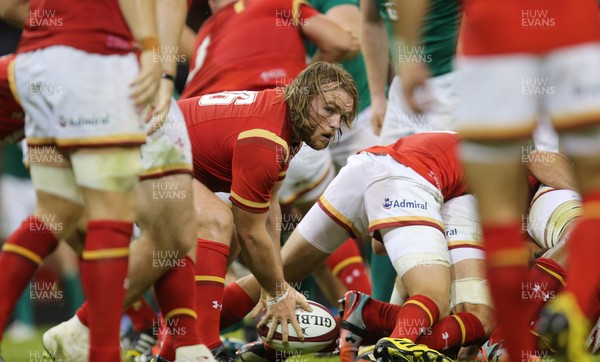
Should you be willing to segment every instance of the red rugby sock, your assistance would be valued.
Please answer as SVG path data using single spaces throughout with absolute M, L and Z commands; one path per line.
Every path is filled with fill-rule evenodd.
M 520 221 L 506 225 L 482 225 L 484 248 L 486 255 L 487 278 L 490 288 L 491 295 L 495 306 L 497 325 L 503 330 L 505 337 L 505 346 L 512 360 L 521 360 L 522 356 L 535 354 L 535 339 L 529 331 L 530 312 L 522 296 L 523 287 L 528 270 L 528 252 L 522 240 L 521 225 Z
M 335 276 L 345 285 L 347 290 L 354 290 L 362 292 L 366 294 L 372 294 L 371 284 L 364 265 L 364 261 L 354 239 L 349 238 L 331 255 L 326 259 L 326 264 Z
M 134 331 L 139 332 L 149 328 L 152 328 L 157 319 L 157 315 L 144 298 L 141 298 L 123 312 L 128 315 L 132 322 Z
M 222 344 L 219 337 L 220 327 L 220 318 L 223 300 L 224 280 L 226 269 L 227 258 L 229 254 L 229 246 L 216 242 L 202 239 L 198 239 L 197 256 L 197 261 L 195 269 L 196 293 L 196 304 L 195 308 L 198 320 L 202 325 L 199 331 L 201 340 L 210 350 L 217 347 Z
M 12 233 L 3 246 L 0 256 L 0 289 L 2 293 L 0 300 L 0 341 L 9 318 L 19 297 L 25 289 L 28 283 L 35 272 L 47 255 L 54 251 L 58 244 L 58 240 L 54 236 L 49 227 L 32 215 L 25 220 L 16 231 Z
M 593 192 L 589 192 L 582 196 L 583 207 L 582 216 L 576 224 L 569 238 L 568 245 L 569 259 L 567 273 L 569 279 L 569 283 L 566 290 L 573 293 L 584 313 L 588 318 L 592 317 L 596 311 L 596 299 L 597 288 L 600 284 L 600 263 L 598 263 L 597 256 L 600 255 L 600 243 L 598 240 L 600 233 L 600 189 Z
M 172 340 L 173 350 L 183 346 L 188 346 L 200 344 L 200 338 L 198 334 L 197 316 L 195 311 L 194 262 L 187 256 L 179 262 L 180 266 L 170 270 L 157 281 L 154 286 L 157 299 L 159 303 L 167 327 Z
M 417 343 L 426 345 L 429 347 L 438 351 L 442 351 L 458 347 L 471 345 L 482 341 L 485 337 L 485 333 L 484 328 L 480 320 L 473 314 L 466 312 L 461 312 L 454 315 L 451 315 L 435 323 L 429 332 L 422 335 L 417 339 Z
M 413 295 L 404 302 L 397 316 L 396 325 L 391 335 L 394 338 L 407 338 L 414 342 L 423 333 L 439 319 L 439 310 L 434 301 L 423 295 Z
M 220 328 L 225 329 L 240 321 L 253 309 L 256 304 L 248 294 L 237 283 L 233 283 L 224 288 L 223 299 L 223 307 L 220 318 Z
M 111 362 L 120 360 L 121 356 L 120 345 L 120 323 L 125 296 L 125 281 L 127 274 L 129 245 L 133 230 L 133 222 L 95 220 L 88 222 L 86 243 L 80 264 L 82 281 L 87 300 L 89 311 L 88 317 L 90 332 L 90 362 Z

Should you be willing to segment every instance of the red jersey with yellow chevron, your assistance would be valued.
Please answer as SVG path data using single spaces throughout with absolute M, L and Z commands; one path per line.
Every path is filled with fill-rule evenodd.
M 185 118 L 192 147 L 195 177 L 213 192 L 230 192 L 232 203 L 248 212 L 267 212 L 275 182 L 283 180 L 290 161 L 300 144 L 292 142 L 292 130 L 287 107 L 280 90 L 273 89 L 260 92 L 246 91 L 224 92 L 186 99 L 178 102 Z
M 450 132 L 425 132 L 402 138 L 389 146 L 374 146 L 362 151 L 377 154 L 388 154 L 401 163 L 411 168 L 441 191 L 445 201 L 467 193 L 467 186 L 463 167 L 458 155 L 458 148 L 459 138 L 457 134 Z
M 549 1 L 529 0 L 464 0 L 465 15 L 463 20 L 462 37 L 462 49 L 464 54 L 470 56 L 515 53 L 539 54 L 548 52 L 554 49 L 579 44 L 600 41 L 600 22 L 598 18 L 598 5 L 596 0 L 553 0 Z
M 133 37 L 121 12 L 118 0 L 31 0 L 29 14 L 19 46 L 18 52 L 26 52 L 57 45 L 65 45 L 91 53 L 106 54 L 124 54 L 133 50 Z
M 304 42 L 300 32 L 299 25 L 319 13 L 302 0 L 241 0 L 220 10 L 208 19 L 200 29 L 195 42 L 195 50 L 190 63 L 190 71 L 187 83 L 181 98 L 187 98 L 215 92 L 237 90 L 262 90 L 287 85 L 302 70 L 306 67 Z
M 14 94 L 16 93 L 14 79 L 14 55 L 8 55 L 0 58 L 0 144 L 11 143 L 18 141 L 24 137 L 24 111 L 16 100 Z

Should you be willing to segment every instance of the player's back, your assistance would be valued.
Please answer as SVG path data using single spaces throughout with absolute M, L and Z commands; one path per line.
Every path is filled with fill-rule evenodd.
M 480 55 L 510 53 L 543 53 L 557 48 L 600 40 L 600 26 L 598 10 L 598 6 L 595 0 L 553 0 L 549 1 L 529 0 L 465 0 L 465 12 L 463 34 L 464 51 L 465 55 Z
M 458 149 L 459 139 L 458 135 L 452 132 L 425 132 L 405 137 L 388 146 L 376 146 L 366 149 L 365 152 L 380 154 L 388 154 L 401 163 L 411 168 L 441 190 L 445 200 L 462 195 L 468 191 L 463 167 L 458 155 Z
M 300 22 L 316 13 L 314 9 L 308 7 L 301 2 L 289 0 L 241 0 L 218 11 L 200 29 L 195 46 L 196 51 L 190 62 L 190 73 L 182 98 L 228 90 L 261 90 L 286 85 L 306 66 L 303 40 L 298 26 Z
M 132 35 L 121 13 L 118 0 L 79 0 L 75 1 L 69 0 L 31 0 L 29 17 L 26 23 L 19 47 L 19 52 L 24 52 L 56 45 L 66 45 L 92 53 L 107 54 L 117 54 L 133 51 Z
M 292 150 L 292 134 L 291 125 L 287 112 L 287 105 L 282 97 L 281 90 L 273 89 L 260 92 L 249 91 L 239 92 L 227 92 L 207 95 L 185 99 L 178 102 L 185 118 L 192 145 L 195 176 L 212 191 L 230 192 L 232 177 L 232 164 L 236 147 L 246 139 L 256 143 L 257 137 L 265 142 L 274 143 L 280 146 L 276 159 L 270 159 L 265 161 L 279 163 L 282 170 L 286 168 L 291 157 L 288 151 Z M 260 169 L 262 159 L 255 159 L 256 168 Z

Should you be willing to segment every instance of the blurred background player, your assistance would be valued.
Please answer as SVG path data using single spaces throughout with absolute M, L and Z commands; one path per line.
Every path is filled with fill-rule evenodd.
M 553 300 L 548 310 L 557 313 L 544 316 L 541 331 L 563 350 L 567 342 L 569 360 L 587 361 L 584 343 L 589 327 L 585 316 L 589 316 L 596 286 L 600 280 L 600 268 L 591 268 L 598 249 L 595 239 L 600 231 L 600 213 L 597 206 L 600 201 L 600 129 L 597 124 L 600 116 L 600 73 L 596 65 L 600 60 L 600 28 L 597 5 L 595 1 L 541 3 L 533 1 L 488 1 L 470 0 L 465 3 L 463 56 L 459 59 L 458 68 L 461 73 L 458 89 L 459 99 L 457 117 L 464 142 L 462 150 L 470 183 L 479 201 L 489 282 L 499 323 L 506 336 L 506 347 L 512 361 L 520 360 L 535 352 L 535 342 L 529 332 L 530 310 L 523 306 L 521 285 L 527 272 L 528 253 L 522 241 L 521 218 L 525 211 L 527 192 L 524 168 L 520 157 L 540 115 L 546 112 L 561 135 L 564 151 L 573 161 L 576 180 L 583 199 L 583 214 L 570 236 L 569 284 L 566 292 Z M 558 325 L 569 326 L 568 337 L 555 338 L 566 331 Z
M 152 284 L 165 322 L 164 328 L 171 337 L 175 358 L 192 361 L 208 359 L 213 360 L 210 351 L 201 344 L 197 332 L 197 319 L 194 311 L 195 299 L 193 277 L 195 250 L 193 241 L 197 226 L 193 205 L 191 181 L 191 148 L 182 114 L 172 98 L 174 74 L 178 57 L 177 51 L 187 3 L 183 0 L 175 2 L 160 0 L 157 3 L 159 47 L 152 48 L 154 59 L 161 63 L 163 74 L 157 97 L 152 103 L 153 108 L 151 122 L 147 125 L 148 141 L 141 149 L 143 171 L 138 192 L 138 206 L 136 220 L 142 232 L 132 245 L 128 279 L 129 283 L 125 298 L 125 306 L 133 306 L 126 311 L 134 318 L 144 318 L 150 321 L 152 329 L 158 330 L 159 321 L 150 308 L 138 309 L 135 302 Z M 44 346 L 63 360 L 88 360 L 87 347 L 89 340 L 89 322 L 93 314 L 86 302 L 73 318 L 47 331 L 43 337 Z M 151 334 L 140 336 L 138 340 L 142 344 L 155 337 Z M 131 359 L 137 355 L 127 355 Z
M 152 61 L 151 48 L 157 44 L 153 4 L 149 2 L 132 5 L 112 1 L 76 3 L 55 2 L 50 10 L 40 1 L 30 3 L 30 12 L 15 62 L 17 93 L 27 114 L 26 125 L 32 180 L 37 192 L 37 209 L 6 242 L 0 260 L 7 267 L 17 269 L 27 277 L 10 282 L 18 290 L 29 280 L 30 269 L 53 248 L 59 240 L 72 230 L 75 222 L 84 212 L 88 218 L 88 233 L 81 268 L 83 285 L 94 315 L 103 317 L 92 318 L 91 353 L 94 360 L 113 360 L 120 357 L 119 338 L 120 308 L 126 289 L 113 287 L 124 284 L 127 271 L 128 246 L 131 237 L 135 204 L 134 192 L 140 168 L 139 146 L 145 142 L 140 109 L 149 104 L 158 86 L 160 66 Z M 132 45 L 134 39 L 138 41 L 142 52 L 139 66 Z M 92 22 L 86 14 L 98 14 Z M 114 76 L 117 68 L 123 72 L 119 77 Z M 94 85 L 82 90 L 81 83 Z M 83 33 L 86 41 L 79 40 Z M 110 267 L 111 273 L 102 271 Z M 112 96 L 103 99 L 102 94 Z

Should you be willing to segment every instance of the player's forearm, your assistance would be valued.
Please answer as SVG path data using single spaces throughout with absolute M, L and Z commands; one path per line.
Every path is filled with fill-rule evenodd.
M 385 90 L 387 82 L 390 59 L 389 54 L 389 45 L 386 30 L 383 21 L 378 22 L 363 22 L 361 30 L 361 45 L 367 73 L 367 79 L 372 100 L 382 99 L 386 99 L 386 94 Z
M 160 45 L 161 62 L 163 63 L 163 71 L 171 75 L 175 75 L 180 52 L 179 45 L 185 21 L 187 10 L 186 0 L 156 0 L 157 26 Z
M 156 17 L 156 7 L 155 0 L 119 0 L 119 5 L 124 18 L 135 40 L 139 42 L 146 41 L 150 39 L 154 39 L 158 40 L 157 24 Z M 153 50 L 147 46 L 153 46 L 150 42 L 146 44 L 140 44 L 144 50 Z
M 180 41 L 180 53 L 185 59 L 188 63 L 191 61 L 193 54 L 195 50 L 194 47 L 196 36 L 197 35 L 189 26 L 184 26 L 181 36 Z
M 8 23 L 18 28 L 23 28 L 27 19 L 29 15 L 29 1 L 25 0 L 3 0 L 0 4 L 0 18 L 4 20 Z
M 345 30 L 337 24 L 323 15 L 315 15 L 306 21 L 302 28 L 302 32 L 308 40 L 312 42 L 317 46 L 318 50 L 317 54 L 313 57 L 313 61 L 322 60 L 322 61 L 335 62 L 354 57 L 359 53 L 360 49 L 357 39 L 353 38 L 350 32 Z
M 238 230 L 238 235 L 242 248 L 242 254 L 246 265 L 259 282 L 262 288 L 266 290 L 271 297 L 276 297 L 278 293 L 282 293 L 285 283 L 281 264 L 280 257 L 275 254 L 279 252 L 266 230 L 261 233 L 256 232 L 252 233 L 246 233 L 242 230 Z
M 405 46 L 415 46 L 421 43 L 422 24 L 428 9 L 429 4 L 429 0 L 395 0 L 396 2 L 397 11 L 401 20 L 395 23 L 396 25 L 395 29 L 400 38 L 403 42 Z
M 532 174 L 542 183 L 548 186 L 559 189 L 565 189 L 576 190 L 577 186 L 570 161 L 565 155 L 558 153 L 542 151 L 535 151 L 527 156 L 527 166 Z
M 274 201 L 270 203 L 269 215 L 266 224 L 266 228 L 267 232 L 271 238 L 274 242 L 275 254 L 279 264 L 282 265 L 280 248 L 281 232 L 280 233 L 282 220 L 281 208 L 278 202 Z M 277 201 L 277 198 L 272 199 Z

